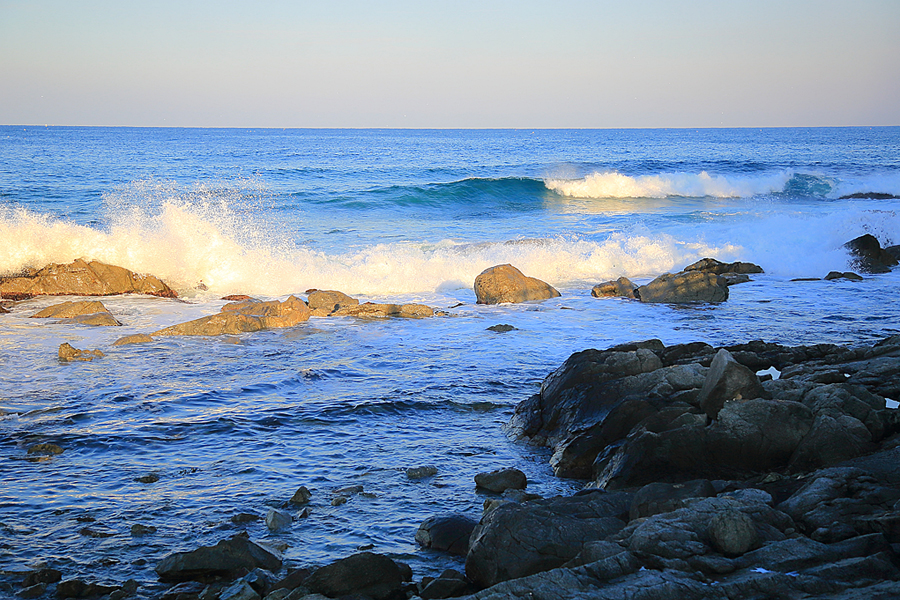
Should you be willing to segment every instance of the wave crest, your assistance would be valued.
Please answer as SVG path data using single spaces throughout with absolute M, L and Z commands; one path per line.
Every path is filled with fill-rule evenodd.
M 705 171 L 696 174 L 686 173 L 666 173 L 653 175 L 627 176 L 614 171 L 608 172 L 597 172 L 578 180 L 552 179 L 545 180 L 545 184 L 548 189 L 565 196 L 581 198 L 650 198 L 683 197 L 716 197 L 725 198 L 750 197 L 756 195 L 781 192 L 794 175 L 789 172 L 752 176 L 737 176 L 711 175 Z

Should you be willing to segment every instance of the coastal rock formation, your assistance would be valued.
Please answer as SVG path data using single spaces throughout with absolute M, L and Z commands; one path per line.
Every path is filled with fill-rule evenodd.
M 137 274 L 124 268 L 95 261 L 86 262 L 80 258 L 69 264 L 51 264 L 39 270 L 30 270 L 22 275 L 0 278 L 0 297 L 20 300 L 43 295 L 51 295 L 104 296 L 135 293 L 171 298 L 177 297 L 176 292 L 154 276 Z
M 636 296 L 643 302 L 652 303 L 713 303 L 722 302 L 728 299 L 729 294 L 727 278 L 715 273 L 703 271 L 690 271 L 673 274 L 663 274 L 647 284 L 639 287 L 636 292 Z
M 885 273 L 890 271 L 892 267 L 898 265 L 898 259 L 890 252 L 882 248 L 877 238 L 870 234 L 866 234 L 847 242 L 844 246 L 850 253 L 852 257 L 850 263 L 852 267 L 866 273 Z
M 752 263 L 742 262 L 725 263 L 712 258 L 704 258 L 684 268 L 684 272 L 696 271 L 712 273 L 721 275 L 734 274 L 757 274 L 765 272 L 760 266 Z
M 222 540 L 213 546 L 204 546 L 192 551 L 172 553 L 163 558 L 157 565 L 155 570 L 162 581 L 180 581 L 200 579 L 211 576 L 232 576 L 244 569 L 250 570 L 261 568 L 275 573 L 282 568 L 282 559 L 273 552 L 251 541 L 245 533 L 240 533 L 227 540 Z
M 469 552 L 466 559 L 466 576 L 479 587 L 488 587 L 507 580 L 526 576 L 560 566 L 577 556 L 584 544 L 602 539 L 624 528 L 633 494 L 599 492 L 581 496 L 552 498 L 523 504 L 507 503 L 487 513 L 472 533 Z
M 236 302 L 223 306 L 220 313 L 164 328 L 151 334 L 152 336 L 175 335 L 188 335 L 211 336 L 252 332 L 266 329 L 290 327 L 309 320 L 310 310 L 304 301 L 291 296 L 283 302 L 275 301 L 266 302 L 252 301 Z
M 118 346 L 135 344 L 152 342 L 153 338 L 147 334 L 132 334 L 134 335 L 125 336 L 116 340 L 113 344 L 113 346 Z
M 562 366 L 544 380 L 540 392 L 520 404 L 506 428 L 514 436 L 553 449 L 550 462 L 557 475 L 592 479 L 595 485 L 611 489 L 635 486 L 657 481 L 677 483 L 695 479 L 728 479 L 772 471 L 801 472 L 826 466 L 870 452 L 886 434 L 900 429 L 900 419 L 886 407 L 885 397 L 900 396 L 900 335 L 867 348 L 849 349 L 826 345 L 791 348 L 758 342 L 716 350 L 702 343 L 666 347 L 656 340 L 611 348 L 605 351 L 589 350 L 572 355 Z M 772 367 L 782 370 L 780 379 L 760 381 L 754 372 Z
M 486 269 L 475 278 L 474 289 L 478 304 L 518 303 L 522 302 L 543 300 L 560 296 L 559 292 L 547 283 L 532 277 L 527 277 L 516 268 L 508 264 L 503 264 Z

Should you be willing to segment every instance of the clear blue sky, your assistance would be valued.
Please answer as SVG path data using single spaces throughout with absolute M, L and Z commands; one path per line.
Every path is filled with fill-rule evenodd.
M 672 127 L 900 125 L 900 0 L 606 1 L 396 1 L 130 1 L 0 0 L 0 124 L 287 127 Z

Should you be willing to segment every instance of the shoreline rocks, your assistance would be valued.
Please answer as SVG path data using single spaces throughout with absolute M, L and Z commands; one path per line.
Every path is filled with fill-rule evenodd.
M 143 294 L 168 298 L 176 298 L 178 294 L 155 276 L 138 274 L 124 268 L 95 261 L 88 262 L 82 259 L 78 259 L 69 264 L 50 264 L 38 270 L 33 269 L 17 276 L 0 277 L 0 298 L 19 300 L 45 295 L 108 296 L 122 294 Z

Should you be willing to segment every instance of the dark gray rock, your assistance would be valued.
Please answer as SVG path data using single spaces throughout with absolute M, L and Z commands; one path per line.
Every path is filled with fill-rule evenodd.
M 368 596 L 376 600 L 382 600 L 399 597 L 404 578 L 400 567 L 390 557 L 370 552 L 360 552 L 315 570 L 303 584 L 312 591 L 331 597 L 336 597 L 353 595 Z
M 192 551 L 174 553 L 166 556 L 157 564 L 156 571 L 162 581 L 181 581 L 219 575 L 226 576 L 233 575 L 244 569 L 251 570 L 258 567 L 273 572 L 280 570 L 282 565 L 281 558 L 271 551 L 251 541 L 243 532 L 229 539 L 220 541 L 215 546 L 201 547 Z
M 308 488 L 304 486 L 300 486 L 289 501 L 289 502 L 293 504 L 302 505 L 307 503 L 311 500 L 312 495 Z
M 445 551 L 455 555 L 464 556 L 468 553 L 470 536 L 476 525 L 476 521 L 463 515 L 453 514 L 448 514 L 429 517 L 420 525 L 415 535 L 416 541 L 423 547 L 441 551 Z
M 573 497 L 559 497 L 534 501 L 524 504 L 507 503 L 486 514 L 472 533 L 469 552 L 466 561 L 466 576 L 476 585 L 483 587 L 558 567 L 577 556 L 585 543 L 603 539 L 624 527 L 628 509 L 633 499 L 633 494 L 597 492 Z
M 751 399 L 764 397 L 766 393 L 755 373 L 735 360 L 731 353 L 722 348 L 715 354 L 697 399 L 698 404 L 711 419 L 716 419 L 719 412 L 726 402 L 736 399 Z
M 650 303 L 716 303 L 726 301 L 729 295 L 727 281 L 717 274 L 699 271 L 690 271 L 681 273 L 661 275 L 649 283 L 638 288 L 635 295 L 643 302 Z
M 527 485 L 527 476 L 521 471 L 514 468 L 505 468 L 489 472 L 477 474 L 474 479 L 477 487 L 492 492 L 501 493 L 509 489 L 524 489 Z
M 742 262 L 725 263 L 712 258 L 704 258 L 684 268 L 684 272 L 697 271 L 718 274 L 757 274 L 765 272 L 760 266 L 752 263 Z
M 698 479 L 677 484 L 658 482 L 649 483 L 637 491 L 629 511 L 630 520 L 676 510 L 685 506 L 685 500 L 715 496 L 717 491 L 708 479 Z
M 898 259 L 882 248 L 877 238 L 870 234 L 865 234 L 848 242 L 843 246 L 851 253 L 851 267 L 866 273 L 882 273 L 889 272 L 893 266 L 898 265 Z
M 718 551 L 728 556 L 736 556 L 741 555 L 759 545 L 759 537 L 753 520 L 744 513 L 734 509 L 729 509 L 715 515 L 710 522 L 708 533 L 712 546 Z

